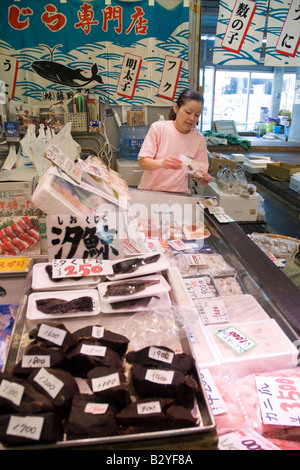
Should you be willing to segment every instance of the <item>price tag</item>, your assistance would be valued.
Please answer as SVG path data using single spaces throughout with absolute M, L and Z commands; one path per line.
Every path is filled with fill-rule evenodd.
M 109 404 L 107 403 L 93 403 L 91 402 L 86 404 L 84 411 L 86 413 L 97 415 L 98 414 L 105 414 L 108 408 Z
M 185 258 L 188 265 L 193 266 L 202 266 L 206 265 L 205 259 L 204 258 L 202 254 L 184 254 Z
M 61 346 L 62 345 L 64 340 L 67 333 L 67 331 L 56 327 L 50 326 L 52 325 L 41 324 L 39 329 L 38 332 L 37 336 L 46 340 L 50 341 L 55 344 L 59 346 Z
M 232 326 L 220 331 L 215 334 L 218 338 L 230 347 L 239 354 L 241 354 L 256 346 L 256 343 L 250 339 L 245 335 L 233 326 Z
M 1 382 L 0 389 L 0 396 L 10 401 L 16 405 L 19 406 L 21 402 L 25 388 L 23 385 L 3 379 Z
M 107 260 L 93 259 L 55 259 L 52 261 L 53 277 L 56 278 L 81 277 L 86 276 L 109 275 L 113 274 L 113 270 L 112 266 L 111 261 Z
M 198 278 L 184 279 L 184 283 L 186 288 L 189 295 L 192 300 L 195 300 L 207 297 L 212 297 L 212 293 L 210 288 L 207 284 L 205 280 L 206 279 L 199 277 L 201 278 Z
M 145 375 L 145 379 L 154 383 L 163 384 L 171 384 L 173 380 L 174 372 L 175 371 L 169 371 L 161 369 L 148 369 Z
M 104 346 L 91 345 L 87 344 L 84 344 L 81 346 L 80 353 L 86 355 L 103 357 L 105 356 L 107 348 Z
M 159 413 L 161 412 L 161 407 L 159 401 L 152 401 L 154 402 L 149 402 L 137 404 L 137 414 L 144 415 L 146 414 Z
M 168 240 L 168 242 L 169 246 L 170 246 L 177 251 L 181 251 L 186 249 L 188 247 L 182 240 L 178 239 L 179 240 Z
M 234 222 L 234 219 L 233 219 L 224 212 L 218 212 L 220 213 L 215 213 L 213 214 L 216 219 L 217 219 L 219 223 L 225 223 Z
M 65 155 L 57 146 L 53 144 L 49 144 L 46 150 L 46 157 L 57 166 L 64 171 L 67 175 L 78 183 L 80 183 L 82 175 L 82 170 L 80 166 L 76 164 Z
M 154 347 L 153 346 L 149 348 L 149 350 L 148 357 L 154 359 L 154 360 L 158 360 L 170 364 L 172 363 L 174 357 L 174 353 L 170 352 L 171 351 L 166 351 L 160 348 Z
M 227 412 L 228 410 L 221 394 L 220 393 L 210 372 L 209 369 L 204 369 L 200 371 L 201 380 L 206 393 L 209 405 L 214 416 Z
M 284 377 L 278 377 L 256 376 L 256 384 L 263 423 L 271 425 L 296 426 L 300 426 L 300 378 Z
M 52 374 L 47 371 L 43 368 L 41 368 L 34 378 L 34 381 L 40 385 L 50 396 L 54 399 L 60 391 L 64 385 L 64 383 L 59 379 Z
M 24 272 L 28 271 L 30 265 L 31 259 L 26 257 L 2 257 L 1 260 L 0 268 L 0 272 Z
M 11 435 L 15 436 L 22 437 L 33 440 L 39 440 L 44 422 L 44 418 L 37 416 L 11 416 L 8 425 L 6 432 L 7 435 Z
M 217 298 L 212 299 L 214 300 L 208 301 L 202 301 L 196 303 L 196 307 L 203 323 L 206 324 L 222 323 L 230 321 L 229 319 L 223 299 Z
M 233 432 L 220 436 L 218 446 L 219 450 L 281 450 L 277 446 L 260 435 L 255 431 L 249 430 L 245 431 L 240 430 Z
M 106 376 L 94 378 L 92 378 L 92 389 L 94 393 L 96 392 L 100 392 L 120 385 L 120 382 L 119 373 L 114 373 Z
M 92 337 L 97 338 L 98 338 L 98 339 L 103 337 L 104 335 L 104 327 L 100 326 L 93 326 L 92 329 Z
M 208 208 L 210 214 L 222 214 L 223 216 L 224 212 L 225 212 L 223 207 L 219 206 L 212 206 Z
M 22 359 L 22 363 L 21 364 L 22 368 L 35 368 L 46 367 L 50 367 L 50 356 L 46 355 L 24 355 Z

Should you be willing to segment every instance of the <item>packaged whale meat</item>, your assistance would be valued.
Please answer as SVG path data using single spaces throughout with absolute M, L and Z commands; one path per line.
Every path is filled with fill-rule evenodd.
M 155 254 L 155 255 L 147 257 L 139 257 L 127 259 L 122 261 L 118 262 L 112 266 L 113 268 L 114 274 L 121 274 L 130 273 L 135 271 L 141 266 L 157 262 L 160 258 L 160 254 Z
M 160 280 L 145 280 L 141 279 L 139 280 L 135 279 L 137 280 L 132 280 L 124 281 L 121 283 L 115 284 L 111 284 L 107 286 L 106 291 L 104 295 L 105 297 L 114 296 L 128 295 L 137 293 L 142 291 L 146 289 L 146 288 L 155 284 L 159 284 Z
M 98 344 L 105 346 L 115 351 L 122 357 L 126 352 L 129 343 L 129 339 L 125 336 L 111 331 L 105 328 L 100 325 L 91 325 L 82 328 L 73 332 L 73 336 L 77 341 L 88 340 L 97 340 Z
M 87 296 L 83 296 L 69 301 L 63 299 L 53 298 L 40 299 L 36 300 L 36 306 L 38 310 L 46 314 L 67 313 L 74 313 L 82 311 L 88 312 L 89 311 L 93 311 L 94 307 L 93 299 Z

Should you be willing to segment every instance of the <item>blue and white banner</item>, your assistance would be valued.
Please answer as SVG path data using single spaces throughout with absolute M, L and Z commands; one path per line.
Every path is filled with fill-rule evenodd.
M 169 100 L 159 92 L 166 57 L 172 56 L 176 62 L 180 61 L 180 75 L 177 70 L 165 86 L 168 90 L 168 96 L 172 97 L 188 86 L 188 56 L 189 10 L 182 1 L 176 8 L 167 8 L 156 1 L 152 2 L 148 0 L 124 1 L 91 0 L 86 2 L 79 0 L 51 0 L 47 1 L 35 0 L 1 0 L 0 9 L 0 63 L 0 79 L 7 82 L 9 86 L 9 96 L 33 106 L 46 107 L 54 102 L 68 100 L 78 91 L 84 92 L 88 90 L 99 95 L 102 102 L 108 101 L 113 105 L 170 105 Z M 11 74 L 12 65 L 17 70 L 15 75 Z

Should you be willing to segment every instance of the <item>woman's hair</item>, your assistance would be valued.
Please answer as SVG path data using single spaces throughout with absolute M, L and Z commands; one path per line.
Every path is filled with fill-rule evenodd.
M 185 89 L 187 90 L 182 91 L 178 97 L 176 103 L 177 104 L 179 108 L 187 102 L 187 101 L 192 100 L 198 101 L 202 103 L 203 104 L 204 103 L 204 99 L 203 97 L 198 91 L 190 89 Z M 171 120 L 175 120 L 176 118 L 176 114 L 172 105 L 172 107 L 169 112 L 169 119 Z

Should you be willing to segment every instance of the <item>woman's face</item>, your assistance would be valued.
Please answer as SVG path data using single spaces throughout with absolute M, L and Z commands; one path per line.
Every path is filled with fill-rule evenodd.
M 191 129 L 194 128 L 198 121 L 202 111 L 203 106 L 202 102 L 194 100 L 187 100 L 183 105 L 179 107 L 177 103 L 175 104 L 173 108 L 176 114 L 176 118 L 174 122 L 176 128 L 179 132 L 186 133 L 190 132 Z

